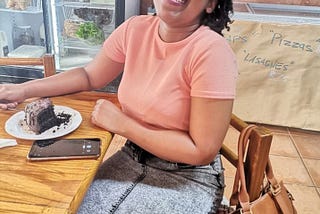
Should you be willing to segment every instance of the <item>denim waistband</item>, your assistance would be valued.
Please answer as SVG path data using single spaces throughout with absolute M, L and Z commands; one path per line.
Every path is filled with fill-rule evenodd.
M 127 140 L 125 144 L 125 146 L 129 148 L 132 152 L 130 154 L 134 160 L 140 163 L 145 163 L 147 157 L 151 157 L 155 155 L 153 155 L 140 147 L 131 141 L 129 140 Z
M 173 162 L 167 161 L 159 158 L 143 149 L 131 141 L 129 140 L 127 140 L 125 144 L 126 150 L 128 151 L 126 151 L 135 161 L 140 163 L 149 165 L 155 163 L 156 161 L 157 165 L 165 165 L 165 168 L 175 169 L 176 168 L 191 168 L 200 167 L 197 165 L 192 165 L 183 163 Z

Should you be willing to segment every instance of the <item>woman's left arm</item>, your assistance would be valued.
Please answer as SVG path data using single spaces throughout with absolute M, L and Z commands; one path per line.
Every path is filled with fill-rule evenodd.
M 196 98 L 192 98 L 191 106 L 190 123 L 190 136 L 194 143 L 195 144 L 198 156 L 194 157 L 200 162 L 211 162 L 216 155 L 219 151 L 221 147 L 230 123 L 232 113 L 233 101 L 232 99 L 214 99 Z
M 98 100 L 92 115 L 92 122 L 98 126 L 117 134 L 121 135 L 131 140 L 144 149 L 158 157 L 169 161 L 185 163 L 195 165 L 201 165 L 210 163 L 214 158 L 220 149 L 229 126 L 232 111 L 233 99 L 213 99 L 192 97 L 191 101 L 190 124 L 189 133 L 175 130 L 155 130 L 146 127 L 124 114 L 120 109 L 110 102 L 105 100 Z

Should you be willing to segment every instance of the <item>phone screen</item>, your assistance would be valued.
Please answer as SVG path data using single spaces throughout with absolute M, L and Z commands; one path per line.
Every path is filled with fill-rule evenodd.
M 100 155 L 100 139 L 96 138 L 90 139 L 58 139 L 38 140 L 34 141 L 32 146 L 27 157 L 30 160 L 46 160 L 67 159 L 75 159 L 94 158 L 98 158 Z

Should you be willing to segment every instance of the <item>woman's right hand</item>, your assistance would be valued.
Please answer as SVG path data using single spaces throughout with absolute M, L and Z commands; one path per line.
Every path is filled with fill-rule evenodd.
M 18 84 L 0 84 L 0 109 L 10 109 L 15 108 L 18 104 L 22 102 L 26 99 L 25 96 L 25 92 L 22 86 Z

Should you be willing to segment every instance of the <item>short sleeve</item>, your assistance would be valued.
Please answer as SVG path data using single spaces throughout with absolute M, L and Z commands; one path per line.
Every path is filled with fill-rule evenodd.
M 131 17 L 115 29 L 111 34 L 105 41 L 103 45 L 103 48 L 107 56 L 111 58 L 113 60 L 120 63 L 124 63 L 125 62 L 126 50 L 126 37 L 128 26 L 133 17 Z
M 212 98 L 227 99 L 234 99 L 236 92 L 236 83 L 238 74 L 236 58 L 232 50 L 226 41 L 222 38 L 213 42 L 210 44 L 203 44 L 207 47 L 202 49 L 203 51 L 197 54 L 193 61 L 191 76 L 191 96 L 198 97 Z

